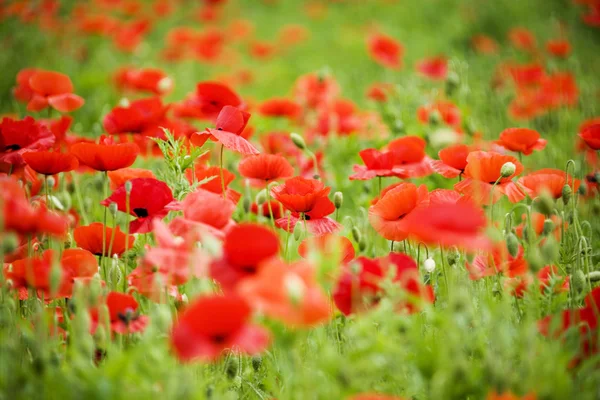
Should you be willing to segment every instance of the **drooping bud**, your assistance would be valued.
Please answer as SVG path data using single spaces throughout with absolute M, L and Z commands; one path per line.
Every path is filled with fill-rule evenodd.
M 500 173 L 503 178 L 507 178 L 511 176 L 515 173 L 516 169 L 516 165 L 511 162 L 507 162 L 502 165 Z
M 550 219 L 549 218 L 544 220 L 542 235 L 546 236 L 553 232 L 555 226 L 554 222 Z
M 539 196 L 534 199 L 533 205 L 536 210 L 541 213 L 547 216 L 552 214 L 555 205 L 553 199 L 550 194 L 544 191 Z
M 302 236 L 304 231 L 303 225 L 299 220 L 294 227 L 293 232 L 294 239 L 297 241 L 299 241 Z
M 579 186 L 578 193 L 582 196 L 583 196 L 587 195 L 588 189 L 587 184 L 583 183 Z
M 562 192 L 562 196 L 563 202 L 566 206 L 568 204 L 572 196 L 573 192 L 571 186 L 570 186 L 567 184 L 566 183 L 563 187 Z
M 570 282 L 573 286 L 576 292 L 580 293 L 584 289 L 586 281 L 586 277 L 582 270 L 577 269 L 572 273 Z
M 361 238 L 358 242 L 359 247 L 359 251 L 362 252 L 366 250 L 367 246 L 367 240 L 365 238 Z
M 357 226 L 353 226 L 352 231 L 352 235 L 355 241 L 358 243 L 361 241 L 362 235 L 360 231 Z
M 125 182 L 125 187 L 126 193 L 131 193 L 132 189 L 132 184 L 130 180 L 129 180 Z
M 250 212 L 251 206 L 251 200 L 248 196 L 244 196 L 243 199 L 243 207 L 244 211 L 246 214 Z
M 266 189 L 262 189 L 256 196 L 255 201 L 259 206 L 265 203 L 267 199 L 267 194 Z
M 435 271 L 436 265 L 435 261 L 430 257 L 425 260 L 423 265 L 425 270 L 429 273 L 431 273 Z
M 556 240 L 553 236 L 549 236 L 544 242 L 541 247 L 541 253 L 545 264 L 554 264 L 555 260 L 559 259 L 559 245 Z
M 528 252 L 527 258 L 527 262 L 529 266 L 530 271 L 533 273 L 537 273 L 544 265 L 544 261 L 541 254 L 540 250 L 536 247 L 531 247 Z
M 343 193 L 339 191 L 338 191 L 334 193 L 333 200 L 334 205 L 336 209 L 338 209 L 342 207 L 343 203 Z
M 306 144 L 303 138 L 303 137 L 296 133 L 291 133 L 290 136 L 291 139 L 294 144 L 301 150 L 305 150 L 306 148 Z
M 516 257 L 518 253 L 519 249 L 519 241 L 515 234 L 513 232 L 509 232 L 506 236 L 506 243 L 509 253 L 512 257 Z
M 120 282 L 122 278 L 122 274 L 118 261 L 118 256 L 115 254 L 111 261 L 111 265 L 109 271 L 109 276 L 113 287 L 117 287 L 117 286 Z

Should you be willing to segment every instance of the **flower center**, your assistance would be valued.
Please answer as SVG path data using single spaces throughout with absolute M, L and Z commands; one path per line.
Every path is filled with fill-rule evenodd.
M 227 337 L 225 334 L 217 334 L 212 337 L 213 342 L 217 344 L 222 344 L 226 341 Z
M 135 215 L 139 218 L 143 218 L 148 217 L 149 213 L 148 213 L 147 209 L 143 208 L 134 208 L 133 211 Z
M 13 144 L 6 146 L 4 150 L 6 152 L 17 151 L 21 149 L 21 147 L 17 144 Z

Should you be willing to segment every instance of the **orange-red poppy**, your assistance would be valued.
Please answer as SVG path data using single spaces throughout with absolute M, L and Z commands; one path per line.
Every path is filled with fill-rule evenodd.
M 140 168 L 123 168 L 111 171 L 108 171 L 108 177 L 110 181 L 110 189 L 114 191 L 119 187 L 129 181 L 136 178 L 152 178 L 156 179 L 155 174 L 151 170 Z
M 79 159 L 80 163 L 98 171 L 113 171 L 131 166 L 135 161 L 140 150 L 137 144 L 133 143 L 115 143 L 111 137 L 102 137 L 98 144 L 94 143 L 77 143 L 71 146 L 70 151 L 73 154 Z
M 563 39 L 556 39 L 552 40 L 548 40 L 546 43 L 546 48 L 547 52 L 556 57 L 562 58 L 566 58 L 571 52 L 571 45 L 567 40 Z
M 430 165 L 435 172 L 447 178 L 454 178 L 463 174 L 467 164 L 467 156 L 471 150 L 469 146 L 462 144 L 456 144 L 446 147 L 438 152 L 438 156 L 441 160 L 431 160 Z
M 509 30 L 508 37 L 514 47 L 520 50 L 532 51 L 535 50 L 536 44 L 536 40 L 534 35 L 528 29 L 521 27 L 516 27 Z
M 215 193 L 202 189 L 198 189 L 185 197 L 181 205 L 185 219 L 204 227 L 207 231 L 215 236 L 222 238 L 225 232 L 229 230 L 234 225 L 234 221 L 231 219 L 235 206 L 232 202 Z M 184 225 L 185 221 L 180 221 L 181 224 Z
M 332 312 L 329 299 L 317 281 L 315 268 L 306 262 L 297 262 L 289 265 L 278 259 L 273 259 L 266 262 L 255 275 L 244 280 L 237 289 L 238 293 L 246 299 L 253 308 L 271 318 L 278 320 L 295 327 L 308 327 L 323 323 L 331 318 Z
M 240 353 L 253 355 L 265 350 L 270 341 L 270 336 L 267 330 L 261 327 L 250 323 L 252 311 L 247 302 L 238 296 L 232 295 L 225 296 L 219 295 L 211 295 L 198 298 L 181 313 L 171 332 L 171 343 L 176 355 L 180 361 L 187 362 L 198 360 L 214 361 L 227 352 Z
M 264 186 L 270 182 L 281 179 L 293 176 L 294 170 L 289 161 L 282 156 L 270 154 L 257 154 L 259 155 L 249 156 L 240 161 L 238 168 L 240 175 L 248 179 L 257 186 Z
M 432 80 L 442 80 L 446 79 L 448 72 L 448 59 L 444 56 L 435 56 L 437 57 L 426 58 L 421 60 L 417 62 L 416 66 L 416 70 L 423 76 Z
M 181 104 L 175 107 L 175 115 L 183 117 L 204 118 L 215 120 L 221 111 L 226 106 L 231 106 L 237 108 L 243 108 L 243 102 L 239 95 L 226 85 L 216 82 L 202 82 L 197 85 L 196 92 L 191 95 Z
M 580 131 L 579 135 L 583 140 L 591 149 L 596 150 L 600 150 L 600 123 L 594 123 L 584 128 Z
M 523 171 L 523 166 L 514 157 L 493 152 L 473 151 L 467 157 L 467 166 L 464 173 L 465 179 L 455 184 L 454 189 L 479 203 L 489 204 L 497 202 L 504 194 L 513 203 L 519 202 L 526 197 L 522 190 L 511 180 Z M 502 177 L 501 172 L 502 166 L 508 162 L 514 164 L 515 168 L 514 173 L 507 177 Z
M 298 247 L 298 252 L 300 256 L 307 259 L 311 251 L 316 251 L 325 259 L 331 260 L 333 257 L 337 257 L 341 263 L 349 263 L 355 256 L 355 250 L 351 241 L 344 236 L 340 236 L 332 234 L 328 234 L 316 237 L 310 237 L 303 240 Z
M 497 53 L 499 46 L 497 42 L 492 38 L 486 35 L 480 34 L 474 35 L 471 39 L 471 43 L 476 52 L 483 54 L 493 54 Z
M 369 54 L 376 62 L 385 67 L 393 69 L 397 69 L 401 68 L 404 49 L 402 45 L 398 41 L 391 37 L 383 34 L 373 34 L 368 39 L 367 43 Z
M 376 203 L 369 208 L 368 217 L 371 224 L 376 231 L 387 240 L 396 241 L 401 241 L 407 238 L 409 233 L 404 229 L 403 219 L 417 207 L 423 207 L 427 205 L 429 201 L 429 197 L 427 189 L 424 184 L 418 187 L 411 183 L 403 182 L 396 185 L 389 190 L 382 192 L 381 196 Z
M 405 136 L 393 140 L 388 144 L 387 148 L 393 155 L 393 162 L 395 166 L 394 171 L 399 171 L 401 177 L 406 178 L 412 178 L 428 176 L 433 172 L 430 165 L 431 160 L 427 155 L 425 151 L 426 145 L 426 141 L 422 138 L 415 136 Z
M 62 172 L 67 172 L 76 169 L 79 165 L 78 159 L 71 154 L 48 151 L 35 151 L 31 152 L 23 153 L 23 159 L 35 172 L 45 175 L 55 175 Z
M 349 177 L 350 180 L 369 180 L 378 177 L 387 177 L 394 176 L 403 178 L 407 176 L 404 169 L 396 166 L 396 154 L 392 151 L 382 152 L 375 149 L 364 149 L 359 152 L 359 156 L 363 161 L 365 165 L 364 166 L 358 165 L 353 165 L 354 174 Z
M 577 179 L 573 180 L 573 178 L 562 170 L 546 168 L 531 173 L 518 179 L 518 183 L 529 196 L 533 198 L 538 196 L 545 192 L 549 193 L 553 198 L 557 199 L 561 197 L 563 188 L 567 184 L 573 187 L 574 185 L 574 190 L 577 191 L 581 182 Z
M 144 331 L 149 322 L 149 316 L 141 315 L 138 310 L 139 304 L 132 295 L 111 291 L 103 301 L 108 310 L 109 329 L 114 333 L 125 334 L 135 333 Z M 90 330 L 93 334 L 99 325 L 103 324 L 97 308 L 90 310 L 91 321 Z
M 28 103 L 27 108 L 28 111 L 40 111 L 50 106 L 60 112 L 68 112 L 73 111 L 81 107 L 84 103 L 84 99 L 73 93 L 73 85 L 69 77 L 64 74 L 52 71 L 41 70 L 37 70 L 29 77 L 28 84 L 33 93 Z
M 340 92 L 340 87 L 333 77 L 321 74 L 313 73 L 301 76 L 297 79 L 294 90 L 294 94 L 299 103 L 304 106 L 313 109 L 321 106 L 330 104 L 338 95 Z
M 438 112 L 443 122 L 452 127 L 459 128 L 461 123 L 461 114 L 460 110 L 456 105 L 449 101 L 440 101 L 422 106 L 417 109 L 417 117 L 420 122 L 425 124 L 430 122 L 430 117 L 433 112 Z
M 51 131 L 45 126 L 37 122 L 31 117 L 26 117 L 21 120 L 14 120 L 11 118 L 3 118 L 0 124 L 0 162 L 17 166 L 25 164 L 23 158 L 23 154 L 28 152 L 49 149 L 55 142 L 55 138 Z
M 285 98 L 274 98 L 264 102 L 259 106 L 258 110 L 259 114 L 269 117 L 284 117 L 293 120 L 297 119 L 301 115 L 302 109 L 300 105 L 293 101 Z
M 216 166 L 206 166 L 201 163 L 195 163 L 193 169 L 188 169 L 186 172 L 186 177 L 190 183 L 207 181 L 198 185 L 198 188 L 206 190 L 213 193 L 222 194 L 223 188 L 222 189 L 221 174 L 223 177 L 223 185 L 228 193 L 232 190 L 227 187 L 234 180 L 236 176 L 225 168 L 221 172 L 221 168 Z
M 151 136 L 157 125 L 163 120 L 169 107 L 163 105 L 162 100 L 158 97 L 152 97 L 150 98 L 137 100 L 133 101 L 126 106 L 118 106 L 112 109 L 103 119 L 103 128 L 110 134 L 114 135 L 124 133 L 139 133 Z
M 256 203 L 252 203 L 250 208 L 250 212 L 254 214 L 264 216 L 262 217 L 270 218 L 271 214 L 274 220 L 280 219 L 284 215 L 284 211 L 282 205 L 277 201 L 272 199 L 260 205 Z
M 330 192 L 330 188 L 325 186 L 322 181 L 314 179 L 308 179 L 301 177 L 295 177 L 286 180 L 284 184 L 276 186 L 271 189 L 272 196 L 282 204 L 287 209 L 293 212 L 300 213 L 304 213 L 313 209 L 316 203 L 319 198 L 326 198 Z
M 118 87 L 123 90 L 131 90 L 149 92 L 158 95 L 163 95 L 171 91 L 173 87 L 173 80 L 162 71 L 160 69 L 152 68 L 146 68 L 138 69 L 130 67 L 124 67 L 119 69 L 115 75 L 115 81 Z
M 502 131 L 499 139 L 497 143 L 509 150 L 521 153 L 525 155 L 530 155 L 535 150 L 543 150 L 547 144 L 546 140 L 541 138 L 540 134 L 536 130 L 525 128 L 509 128 Z
M 470 278 L 474 280 L 503 273 L 507 277 L 512 278 L 525 275 L 528 271 L 528 265 L 524 255 L 524 251 L 523 247 L 519 246 L 517 254 L 513 257 L 510 253 L 505 242 L 499 242 L 493 245 L 492 252 L 485 252 L 475 257 L 471 263 L 467 262 L 466 267 L 470 275 Z
M 73 231 L 73 237 L 78 246 L 98 256 L 111 256 L 115 254 L 119 256 L 129 249 L 131 249 L 135 243 L 135 238 L 132 234 L 128 236 L 120 230 L 118 226 L 115 228 L 106 227 L 101 223 L 95 222 L 89 225 L 77 227 Z

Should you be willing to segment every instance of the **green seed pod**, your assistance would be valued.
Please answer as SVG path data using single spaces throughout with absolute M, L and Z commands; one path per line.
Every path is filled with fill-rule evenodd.
M 562 194 L 563 203 L 566 205 L 568 204 L 572 196 L 573 192 L 571 187 L 567 184 L 563 185 Z
M 48 187 L 49 190 L 51 190 L 54 186 L 56 182 L 56 181 L 53 176 L 48 176 L 46 180 Z
M 352 235 L 355 241 L 358 243 L 361 241 L 362 235 L 360 231 L 357 226 L 353 226 L 352 231 Z
M 113 217 L 116 217 L 118 210 L 118 206 L 115 202 L 111 202 L 109 205 L 109 211 Z
M 571 282 L 575 291 L 579 293 L 582 292 L 585 287 L 586 283 L 586 277 L 582 270 L 576 270 L 572 273 L 571 278 Z
M 343 203 L 343 193 L 339 191 L 338 191 L 334 193 L 333 200 L 334 205 L 336 209 L 338 209 L 342 207 Z
M 448 264 L 451 266 L 453 266 L 457 264 L 459 262 L 460 258 L 460 253 L 458 250 L 454 249 L 454 250 L 449 251 L 447 255 Z
M 227 376 L 231 379 L 237 376 L 237 374 L 239 366 L 239 359 L 234 354 L 227 359 L 226 370 Z
M 518 253 L 519 249 L 519 241 L 515 234 L 513 232 L 509 232 L 506 236 L 505 240 L 506 240 L 507 247 L 509 252 L 512 257 L 516 257 Z
M 294 144 L 301 150 L 305 150 L 306 148 L 306 144 L 303 138 L 303 137 L 296 133 L 291 133 L 290 136 L 291 139 Z
M 252 366 L 255 372 L 257 372 L 260 368 L 262 364 L 262 358 L 260 355 L 256 355 L 252 357 Z
M 125 183 L 125 187 L 126 193 L 131 193 L 132 189 L 132 185 L 131 181 L 126 181 Z

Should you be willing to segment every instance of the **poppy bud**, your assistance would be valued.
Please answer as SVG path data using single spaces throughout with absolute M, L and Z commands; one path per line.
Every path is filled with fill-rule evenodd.
M 367 243 L 366 239 L 362 238 L 361 239 L 358 243 L 359 247 L 359 251 L 361 252 L 365 251 L 367 247 Z
M 260 355 L 256 355 L 252 357 L 252 366 L 255 372 L 257 372 L 260 368 L 262 364 L 262 358 Z
M 543 192 L 541 195 L 534 199 L 533 205 L 535 210 L 545 215 L 551 215 L 555 205 L 553 199 L 547 192 Z
M 2 236 L 2 244 L 1 242 L 2 250 L 3 254 L 6 254 L 11 253 L 17 249 L 19 243 L 16 235 L 12 233 L 7 233 Z
M 262 189 L 256 196 L 255 201 L 259 206 L 265 203 L 267 199 L 267 194 L 266 189 Z
M 336 209 L 338 209 L 342 207 L 343 201 L 343 193 L 339 191 L 338 191 L 334 193 L 333 200 L 334 205 Z
M 55 201 L 55 205 L 60 204 L 62 208 L 60 209 L 65 210 L 70 210 L 72 207 L 72 203 L 71 196 L 68 194 L 64 192 L 59 192 L 61 193 L 58 193 L 54 196 L 52 196 L 54 201 Z
M 436 265 L 435 261 L 430 257 L 431 258 L 427 258 L 424 262 L 424 269 L 429 273 L 431 273 L 435 271 Z
M 549 234 L 553 231 L 555 226 L 553 221 L 550 219 L 545 219 L 543 226 L 543 229 L 542 234 L 545 236 Z
M 303 228 L 303 224 L 300 222 L 299 222 L 294 226 L 293 233 L 294 239 L 297 241 L 299 241 L 303 234 L 304 229 Z
M 130 101 L 126 98 L 121 98 L 119 101 L 119 106 L 122 107 L 126 108 L 130 107 Z
M 456 265 L 459 262 L 460 258 L 460 253 L 457 249 L 453 249 L 455 250 L 448 252 L 447 257 L 448 264 L 452 266 Z
M 562 194 L 563 203 L 566 205 L 568 204 L 572 196 L 572 188 L 567 184 L 563 185 Z
M 352 231 L 352 235 L 355 241 L 358 243 L 361 241 L 362 236 L 360 231 L 357 226 L 353 226 Z
M 447 74 L 445 91 L 448 96 L 451 96 L 459 85 L 460 81 L 458 74 L 452 71 Z
M 505 241 L 506 239 L 507 250 L 508 248 L 509 253 L 512 257 L 516 257 L 518 253 L 519 249 L 519 243 L 518 239 L 514 233 L 510 232 L 506 235 Z
M 285 288 L 289 299 L 293 305 L 300 305 L 303 301 L 306 290 L 306 286 L 305 285 L 301 278 L 294 274 L 289 274 L 285 277 L 284 282 Z
M 533 273 L 537 273 L 544 265 L 544 261 L 541 255 L 540 250 L 536 247 L 531 247 L 529 250 L 527 257 L 527 262 L 529 266 L 530 271 Z
M 559 246 L 554 237 L 550 236 L 544 242 L 541 247 L 541 253 L 543 257 L 545 264 L 552 264 L 555 260 L 559 258 Z
M 580 292 L 584 289 L 586 282 L 586 277 L 582 270 L 578 270 L 580 269 L 576 270 L 572 273 L 570 281 L 574 288 L 576 292 Z
M 118 206 L 115 202 L 111 202 L 108 207 L 110 212 L 113 217 L 116 217 L 118 210 Z
M 588 189 L 586 184 L 584 183 L 583 183 L 579 186 L 578 193 L 583 196 L 587 195 Z
M 60 264 L 57 259 L 57 262 L 53 262 L 51 267 L 49 279 L 50 287 L 50 293 L 53 294 L 57 293 L 57 292 L 60 287 L 61 282 L 62 278 L 62 270 Z
M 405 131 L 405 126 L 404 122 L 400 119 L 396 119 L 393 126 L 395 133 L 400 134 L 404 133 Z
M 126 193 L 131 193 L 132 189 L 132 185 L 131 181 L 126 181 L 125 183 L 125 187 Z
M 165 93 L 171 90 L 173 86 L 173 82 L 171 78 L 167 77 L 165 77 L 158 81 L 157 86 L 157 90 L 161 93 Z
M 511 176 L 515 173 L 516 169 L 516 165 L 511 162 L 507 162 L 502 165 L 500 173 L 503 178 L 507 178 Z
M 588 274 L 588 278 L 591 282 L 595 282 L 600 281 L 600 271 L 592 271 Z
M 429 114 L 428 119 L 428 121 L 430 125 L 435 126 L 439 125 L 442 120 L 441 114 L 440 114 L 438 110 L 434 110 Z
M 291 139 L 294 144 L 301 150 L 305 150 L 306 148 L 306 144 L 303 138 L 303 137 L 296 133 L 291 133 L 290 136 Z
M 94 338 L 96 345 L 97 348 L 101 349 L 105 349 L 107 346 L 107 334 L 105 326 L 99 325 L 94 333 Z
M 118 261 L 118 257 L 115 253 L 115 255 L 112 259 L 111 266 L 109 271 L 109 275 L 111 283 L 115 288 L 118 285 L 122 278 L 122 274 Z
M 231 379 L 232 379 L 237 376 L 237 372 L 239 368 L 239 358 L 234 356 L 235 357 L 229 357 L 227 360 L 226 366 L 226 370 L 227 376 Z
M 243 199 L 243 207 L 244 211 L 246 214 L 250 212 L 251 206 L 251 201 L 249 197 L 248 196 L 244 196 Z

